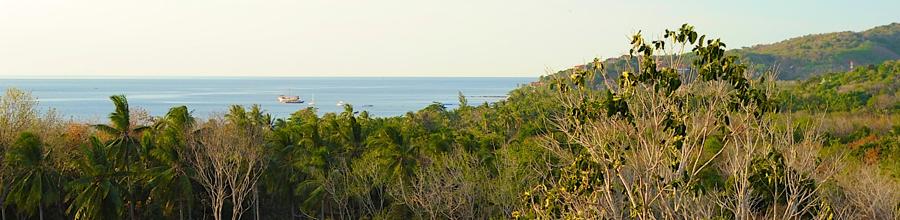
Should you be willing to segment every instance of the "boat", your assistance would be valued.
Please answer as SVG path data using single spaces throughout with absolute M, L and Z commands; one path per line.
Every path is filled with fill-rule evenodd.
M 315 96 L 316 95 L 312 94 L 312 98 L 310 102 L 307 104 L 310 106 L 315 106 L 316 102 L 315 104 Z
M 346 103 L 344 101 L 341 101 L 337 102 L 336 106 L 344 106 Z
M 303 103 L 304 101 L 299 98 L 301 97 L 297 96 L 293 96 L 281 95 L 277 97 L 277 100 L 281 103 L 290 104 Z

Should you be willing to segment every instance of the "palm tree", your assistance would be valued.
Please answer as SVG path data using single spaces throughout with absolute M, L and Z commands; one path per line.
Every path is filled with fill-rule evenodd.
M 327 131 L 329 131 L 327 134 L 335 134 L 335 132 L 330 132 L 329 128 L 336 128 L 333 124 L 333 114 L 327 119 L 320 119 L 313 110 L 300 113 L 296 114 L 293 118 L 297 120 L 294 130 L 300 134 L 296 139 L 292 152 L 294 158 L 291 169 L 302 171 L 302 175 L 293 190 L 295 195 L 303 196 L 305 198 L 301 203 L 305 210 L 309 210 L 317 205 L 319 209 L 318 214 L 320 219 L 324 218 L 326 206 L 326 202 L 329 196 L 325 186 L 328 176 L 329 167 L 334 160 L 333 149 L 330 148 L 327 139 L 321 135 Z
M 6 165 L 12 168 L 14 178 L 10 185 L 10 193 L 7 198 L 12 204 L 16 205 L 17 209 L 30 216 L 34 215 L 37 210 L 41 220 L 44 218 L 44 206 L 53 203 L 59 199 L 58 190 L 58 176 L 50 161 L 50 152 L 44 150 L 43 144 L 39 137 L 29 132 L 25 132 L 20 135 L 12 149 L 6 154 Z
M 306 199 L 302 202 L 305 207 L 313 207 L 317 201 L 320 209 L 318 219 L 324 219 L 327 201 L 330 196 L 325 188 L 328 180 L 330 167 L 334 160 L 333 150 L 327 145 L 319 134 L 317 121 L 314 121 L 305 127 L 305 134 L 297 144 L 303 147 L 301 155 L 304 157 L 301 161 L 295 162 L 294 166 L 303 171 L 303 179 L 294 190 L 296 194 L 300 194 L 305 195 Z
M 380 156 L 387 161 L 390 175 L 402 182 L 406 180 L 405 179 L 413 174 L 418 156 L 418 148 L 412 146 L 409 139 L 403 135 L 400 129 L 394 125 L 387 125 L 380 134 L 376 135 L 373 139 L 370 139 L 369 145 L 379 146 L 382 151 Z
M 296 151 L 307 158 L 299 161 L 294 165 L 297 167 L 304 170 L 311 167 L 325 169 L 329 163 L 331 158 L 330 157 L 331 152 L 326 145 L 326 143 L 320 132 L 320 121 L 315 115 L 302 122 L 299 129 L 301 135 L 296 144 L 302 148 Z
M 318 205 L 319 210 L 318 212 L 319 216 L 318 219 L 325 219 L 325 204 L 328 198 L 328 193 L 326 189 L 326 185 L 327 177 L 324 170 L 311 168 L 305 172 L 306 176 L 304 180 L 298 184 L 295 189 L 295 194 L 303 195 L 306 197 L 302 202 L 303 207 L 312 208 Z
M 287 201 L 287 204 L 282 204 L 288 206 L 291 214 L 283 216 L 296 216 L 295 212 L 296 208 L 294 189 L 300 181 L 302 173 L 296 171 L 294 164 L 298 161 L 302 159 L 303 153 L 298 145 L 301 133 L 299 122 L 295 117 L 289 120 L 283 120 L 279 119 L 275 126 L 267 144 L 267 148 L 272 156 L 269 161 L 268 170 L 261 179 L 263 188 L 265 189 L 279 201 Z
M 271 130 L 274 125 L 274 122 L 271 115 L 264 112 L 259 105 L 252 105 L 249 112 L 243 106 L 239 105 L 232 105 L 230 109 L 228 114 L 226 114 L 226 119 L 230 122 L 234 124 L 238 125 L 238 127 L 253 128 L 250 132 L 261 132 L 257 129 Z
M 134 186 L 136 180 L 131 172 L 137 164 L 133 163 L 139 159 L 140 151 L 141 147 L 139 141 L 135 136 L 150 128 L 146 126 L 136 126 L 131 119 L 129 106 L 125 95 L 116 95 L 110 97 L 115 107 L 115 111 L 109 114 L 110 125 L 103 124 L 99 124 L 92 126 L 97 130 L 113 137 L 111 141 L 106 144 L 111 147 L 116 157 L 114 158 L 118 162 L 117 167 L 121 167 L 127 175 L 125 177 L 125 181 L 127 186 L 129 215 L 130 219 L 135 219 L 135 206 L 137 202 L 135 197 Z
M 138 152 L 140 148 L 139 142 L 135 135 L 139 134 L 143 131 L 150 128 L 146 126 L 135 126 L 131 119 L 129 106 L 126 98 L 123 94 L 109 97 L 115 106 L 115 111 L 109 114 L 110 125 L 102 124 L 93 125 L 93 128 L 114 138 L 107 144 L 113 147 L 117 154 L 118 163 L 123 164 L 128 164 L 139 155 Z
M 160 200 L 159 204 L 166 210 L 170 210 L 177 206 L 180 220 L 184 218 L 183 210 L 187 210 L 190 217 L 191 206 L 193 194 L 190 178 L 191 170 L 190 165 L 181 160 L 181 155 L 187 144 L 187 136 L 192 132 L 195 120 L 185 106 L 170 108 L 168 113 L 156 124 L 151 132 L 145 135 L 145 148 L 149 149 L 149 156 L 154 165 L 148 169 L 146 173 L 151 198 Z
M 345 140 L 351 145 L 350 147 L 349 158 L 353 158 L 358 157 L 362 150 L 363 139 L 362 128 L 356 117 L 356 113 L 353 108 L 349 103 L 344 106 L 344 111 L 341 116 L 346 122 L 346 123 L 341 130 L 341 134 L 343 135 Z
M 319 218 L 324 218 L 326 205 L 329 196 L 325 186 L 328 176 L 329 166 L 333 163 L 335 150 L 331 148 L 335 144 L 330 142 L 342 138 L 340 132 L 334 132 L 330 129 L 338 128 L 333 113 L 326 119 L 320 119 L 313 108 L 308 108 L 294 113 L 288 121 L 279 121 L 270 137 L 269 147 L 273 152 L 272 164 L 270 168 L 276 168 L 269 173 L 267 185 L 272 186 L 273 191 L 288 192 L 285 196 L 289 196 L 291 211 L 291 216 L 297 216 L 294 212 L 298 204 L 308 217 L 313 217 L 306 212 L 317 212 Z M 330 136 L 322 136 L 322 134 L 333 134 Z M 298 201 L 294 198 L 303 198 Z
M 76 220 L 83 219 L 116 219 L 120 218 L 121 208 L 123 205 L 123 201 L 122 197 L 125 190 L 120 183 L 115 180 L 127 175 L 127 174 L 117 169 L 109 154 L 110 149 L 105 145 L 96 137 L 91 137 L 90 145 L 82 147 L 82 152 L 84 156 L 78 167 L 81 173 L 80 178 L 74 180 L 67 185 L 68 191 L 67 199 L 71 202 L 67 210 Z

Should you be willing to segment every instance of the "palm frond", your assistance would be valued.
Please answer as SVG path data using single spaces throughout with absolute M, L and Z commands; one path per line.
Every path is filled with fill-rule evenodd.
M 118 129 L 113 127 L 105 124 L 95 124 L 97 125 L 92 125 L 91 127 L 99 131 L 108 135 L 115 136 L 121 133 L 123 133 Z

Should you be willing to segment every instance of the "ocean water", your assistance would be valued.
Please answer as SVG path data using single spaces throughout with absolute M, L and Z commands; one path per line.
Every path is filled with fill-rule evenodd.
M 198 118 L 226 112 L 230 105 L 246 105 L 258 104 L 275 117 L 288 117 L 292 112 L 312 106 L 308 103 L 314 100 L 319 113 L 343 111 L 343 107 L 337 105 L 340 101 L 351 104 L 359 111 L 367 111 L 375 117 L 396 116 L 421 109 L 435 102 L 447 104 L 451 108 L 458 104 L 458 91 L 467 96 L 470 105 L 497 101 L 504 98 L 510 90 L 537 79 L 531 78 L 491 77 L 308 77 L 286 78 L 252 78 L 133 79 L 0 79 L 0 90 L 13 87 L 29 91 L 36 97 L 42 109 L 53 108 L 64 116 L 80 120 L 103 120 L 114 108 L 108 97 L 117 94 L 125 94 L 132 108 L 141 108 L 156 116 L 164 115 L 172 106 L 186 105 Z M 297 104 L 283 104 L 276 101 L 277 95 L 298 95 L 307 103 Z

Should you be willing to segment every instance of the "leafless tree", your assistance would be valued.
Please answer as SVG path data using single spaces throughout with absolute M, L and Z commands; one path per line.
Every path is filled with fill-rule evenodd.
M 835 211 L 835 217 L 845 219 L 897 219 L 900 214 L 898 208 L 900 204 L 900 184 L 894 179 L 880 172 L 880 167 L 869 165 L 861 165 L 850 169 L 842 175 L 837 176 L 838 185 L 842 192 L 829 198 L 829 202 Z
M 28 92 L 13 88 L 8 88 L 0 99 L 0 143 L 11 143 L 19 132 L 29 130 L 31 125 L 32 127 L 39 118 L 37 102 L 30 92 Z
M 209 120 L 203 127 L 194 137 L 195 141 L 190 142 L 189 149 L 185 155 L 184 159 L 192 165 L 195 171 L 194 179 L 204 188 L 208 198 L 213 217 L 213 219 L 222 220 L 222 210 L 227 198 L 230 196 L 228 189 L 228 184 L 225 177 L 229 167 L 227 159 L 230 153 L 225 145 L 231 144 L 226 142 L 225 138 L 229 135 L 223 130 L 222 120 Z
M 249 196 L 253 192 L 265 166 L 264 160 L 265 156 L 263 149 L 263 133 L 247 131 L 249 128 L 230 123 L 220 117 L 215 117 L 203 125 L 196 135 L 195 140 L 186 156 L 185 160 L 190 162 L 196 171 L 195 179 L 203 186 L 209 198 L 214 220 L 222 219 L 222 209 L 229 198 L 232 206 L 231 219 L 240 219 L 246 208 L 245 204 Z
M 478 204 L 485 201 L 483 187 L 486 182 L 486 173 L 478 164 L 477 159 L 465 152 L 454 152 L 447 155 L 434 158 L 432 163 L 423 166 L 416 172 L 415 176 L 410 182 L 409 189 L 400 194 L 404 203 L 410 206 L 413 212 L 421 218 L 434 219 L 472 219 L 482 216 L 486 213 Z

